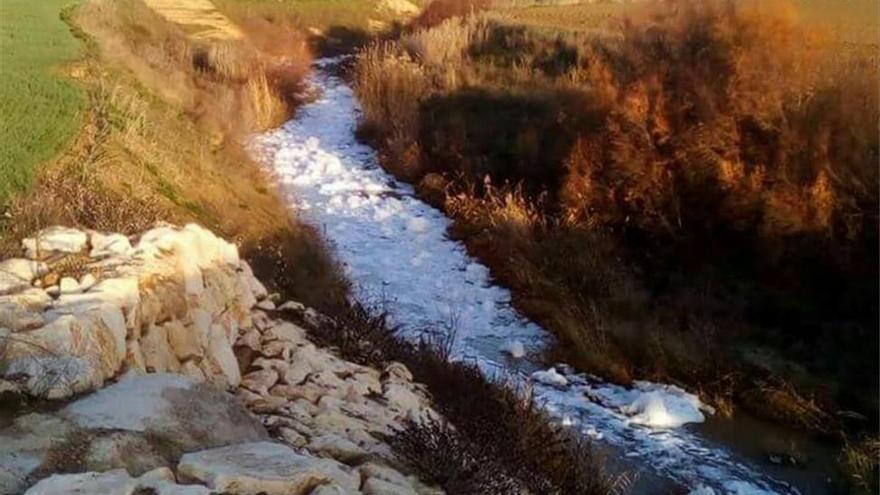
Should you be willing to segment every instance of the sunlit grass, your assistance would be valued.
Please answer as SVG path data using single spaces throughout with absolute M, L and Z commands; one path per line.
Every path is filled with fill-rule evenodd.
M 372 22 L 388 23 L 398 19 L 394 12 L 381 8 L 379 0 L 216 0 L 217 4 L 221 9 L 235 17 L 237 13 L 244 11 L 294 16 L 302 27 L 317 29 L 322 31 L 331 28 L 343 28 L 369 31 L 373 28 Z M 427 1 L 423 0 L 409 0 L 415 6 L 421 6 Z
M 76 59 L 80 53 L 80 44 L 61 17 L 62 10 L 71 0 L 3 0 L 0 4 L 0 203 L 5 202 L 11 194 L 26 189 L 31 183 L 35 168 L 41 163 L 53 158 L 74 135 L 80 123 L 80 116 L 85 100 L 83 91 L 61 74 L 60 67 L 66 62 Z

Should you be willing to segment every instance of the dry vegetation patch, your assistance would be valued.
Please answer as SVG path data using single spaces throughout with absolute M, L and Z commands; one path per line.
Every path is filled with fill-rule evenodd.
M 443 183 L 444 207 L 456 220 L 455 230 L 515 293 L 517 306 L 555 332 L 575 353 L 567 357 L 594 372 L 625 382 L 635 376 L 685 383 L 723 404 L 746 404 L 770 417 L 794 414 L 799 425 L 828 432 L 839 425 L 832 412 L 849 407 L 877 417 L 877 350 L 878 98 L 876 59 L 842 46 L 829 34 L 797 20 L 796 11 L 750 2 L 680 2 L 677 8 L 646 8 L 622 17 L 612 32 L 537 30 L 496 14 L 447 19 L 429 30 L 415 30 L 396 43 L 376 45 L 360 53 L 354 79 L 365 112 L 361 135 L 379 145 L 388 169 L 409 180 Z

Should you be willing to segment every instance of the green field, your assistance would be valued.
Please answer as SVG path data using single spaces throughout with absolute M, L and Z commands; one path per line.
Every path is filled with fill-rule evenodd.
M 80 44 L 60 17 L 62 10 L 72 0 L 1 0 L 0 5 L 0 204 L 8 200 L 11 194 L 26 189 L 33 179 L 35 168 L 42 163 L 55 157 L 76 132 L 85 100 L 84 92 L 60 73 L 60 66 L 80 55 Z

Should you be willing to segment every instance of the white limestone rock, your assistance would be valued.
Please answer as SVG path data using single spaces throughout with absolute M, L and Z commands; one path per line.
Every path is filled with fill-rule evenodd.
M 264 285 L 256 278 L 249 264 L 245 262 L 240 262 L 240 269 L 245 281 L 256 299 L 261 300 L 268 296 L 268 292 Z
M 316 436 L 310 439 L 306 448 L 312 453 L 332 458 L 345 463 L 355 463 L 367 457 L 368 453 L 361 447 L 350 440 L 339 435 L 331 433 L 324 433 Z
M 69 277 L 64 277 L 60 280 L 59 284 L 60 294 L 74 294 L 82 292 L 79 282 L 75 278 Z
M 261 309 L 268 311 L 272 311 L 276 309 L 275 303 L 270 300 L 266 299 L 263 300 L 259 302 L 258 302 L 256 306 Z
M 39 482 L 27 491 L 25 495 L 73 495 L 90 494 L 113 495 L 133 495 L 141 493 L 150 493 L 156 495 L 209 495 L 212 491 L 205 486 L 195 485 L 180 485 L 175 482 L 173 474 L 168 468 L 160 468 L 145 474 L 138 478 L 132 478 L 125 469 L 119 469 L 101 473 L 91 472 L 75 474 L 56 474 Z
M 270 495 L 300 495 L 319 485 L 334 483 L 350 493 L 357 493 L 358 479 L 347 467 L 333 460 L 315 458 L 301 454 L 289 447 L 277 443 L 258 442 L 237 445 L 187 454 L 182 457 L 178 465 L 178 474 L 187 479 L 199 481 L 217 491 L 243 495 L 263 492 Z
M 249 373 L 242 379 L 240 386 L 248 389 L 260 395 L 269 395 L 269 389 L 275 385 L 279 378 L 279 372 L 270 368 L 268 369 L 263 369 Z
M 297 313 L 301 313 L 305 312 L 306 308 L 303 304 L 295 301 L 287 301 L 280 305 L 277 309 L 283 311 L 291 311 Z
M 129 238 L 121 234 L 104 234 L 97 232 L 92 232 L 90 236 L 90 243 L 92 247 L 90 256 L 95 258 L 116 255 L 126 255 L 131 251 L 132 247 Z
M 194 326 L 185 326 L 181 321 L 173 320 L 162 325 L 166 333 L 168 345 L 178 361 L 184 361 L 203 357 L 208 343 L 208 335 L 203 333 L 201 329 Z
M 28 259 L 13 258 L 0 262 L 0 295 L 12 293 L 28 289 L 35 278 L 41 276 L 46 270 L 46 266 L 44 263 Z
M 22 241 L 22 246 L 26 250 L 27 258 L 36 259 L 38 251 L 42 254 L 51 252 L 78 253 L 84 250 L 88 242 L 88 237 L 86 233 L 76 229 L 60 226 L 55 226 L 44 229 L 33 237 L 27 238 Z
M 27 288 L 26 290 L 10 295 L 0 295 L 0 327 L 5 327 L 15 332 L 39 328 L 45 324 L 44 311 L 51 306 L 52 300 L 46 292 L 37 288 Z
M 209 339 L 206 357 L 201 363 L 202 370 L 214 384 L 220 387 L 237 387 L 241 381 L 241 375 L 237 359 L 233 352 L 231 343 L 224 328 L 220 325 L 215 324 L 210 327 Z
M 177 372 L 180 370 L 180 363 L 169 345 L 168 332 L 165 326 L 150 325 L 145 333 L 140 340 L 140 347 L 144 357 L 145 366 L 147 371 L 152 373 Z

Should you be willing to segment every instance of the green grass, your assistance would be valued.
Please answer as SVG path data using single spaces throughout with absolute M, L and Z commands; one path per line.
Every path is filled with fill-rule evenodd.
M 59 67 L 66 62 L 76 59 L 80 53 L 80 42 L 72 35 L 68 26 L 61 18 L 62 10 L 71 0 L 1 0 L 0 5 L 0 204 L 6 202 L 13 194 L 27 189 L 33 178 L 36 166 L 55 157 L 76 132 L 80 124 L 80 116 L 86 100 L 84 92 L 60 73 Z

